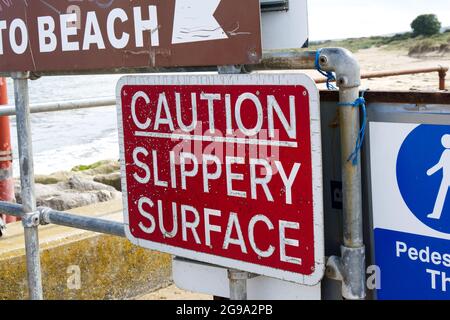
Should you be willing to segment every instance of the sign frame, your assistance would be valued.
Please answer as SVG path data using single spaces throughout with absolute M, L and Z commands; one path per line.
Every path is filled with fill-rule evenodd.
M 172 275 L 175 285 L 179 288 L 188 291 L 201 293 L 213 296 L 228 298 L 230 297 L 229 282 L 228 273 L 226 268 L 177 257 L 172 258 Z M 321 300 L 322 290 L 322 282 L 312 286 L 308 286 L 264 276 L 259 276 L 247 280 L 247 300 L 306 300 L 310 301 L 315 300 Z
M 309 44 L 309 16 L 307 0 L 290 0 L 288 4 L 288 10 L 280 11 L 262 11 L 261 15 L 262 33 L 262 45 L 264 50 L 283 50 L 290 49 L 307 48 Z M 296 32 L 286 32 L 286 30 L 296 30 Z
M 395 230 L 391 225 L 387 230 L 385 221 L 376 223 L 376 213 L 374 209 L 374 198 L 373 194 L 374 188 L 372 161 L 371 157 L 373 150 L 373 124 L 390 125 L 414 125 L 419 126 L 424 124 L 429 125 L 449 125 L 450 117 L 447 104 L 438 104 L 431 102 L 426 102 L 419 108 L 409 108 L 412 104 L 408 102 L 404 103 L 398 102 L 389 103 L 375 102 L 368 105 L 368 116 L 369 120 L 368 124 L 366 153 L 364 169 L 363 173 L 367 182 L 366 187 L 364 191 L 367 195 L 368 217 L 369 222 L 368 231 L 370 235 L 370 263 L 379 267 L 376 257 L 376 250 L 377 242 L 375 238 L 375 228 L 392 232 L 408 234 L 446 241 L 446 240 L 435 236 L 425 235 L 427 233 L 440 234 L 436 230 L 432 229 L 424 224 L 410 211 L 411 216 L 408 220 L 414 222 L 412 227 L 405 227 L 400 230 Z M 377 283 L 377 287 L 373 292 L 375 298 L 380 300 L 383 299 L 377 289 L 380 284 L 383 290 L 383 269 L 380 269 L 381 273 L 378 278 L 382 284 Z M 406 230 L 410 228 L 415 229 L 421 229 L 422 234 L 416 234 Z M 402 299 L 406 298 L 397 295 L 394 299 Z M 420 299 L 427 299 L 423 294 Z
M 321 282 L 325 271 L 324 225 L 323 206 L 322 151 L 319 93 L 314 81 L 308 76 L 304 74 L 261 74 L 239 75 L 220 75 L 209 73 L 200 75 L 152 76 L 125 76 L 120 79 L 116 88 L 117 109 L 119 136 L 121 171 L 121 178 L 125 232 L 129 240 L 135 245 L 150 249 L 168 253 L 173 255 L 211 264 L 244 271 L 310 286 L 314 286 Z M 167 85 L 181 86 L 186 85 L 198 86 L 205 85 L 231 86 L 236 85 L 247 85 L 276 86 L 277 84 L 287 86 L 303 86 L 309 94 L 312 176 L 313 223 L 314 241 L 314 270 L 311 275 L 306 275 L 233 259 L 159 243 L 137 238 L 132 236 L 128 214 L 128 193 L 126 179 L 125 146 L 124 135 L 121 92 L 125 85 L 144 85 L 148 86 Z

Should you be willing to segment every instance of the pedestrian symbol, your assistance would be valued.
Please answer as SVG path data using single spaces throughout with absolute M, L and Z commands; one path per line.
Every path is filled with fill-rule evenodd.
M 442 181 L 439 190 L 434 209 L 432 213 L 428 215 L 428 218 L 435 219 L 440 219 L 442 214 L 448 190 L 450 186 L 450 135 L 448 133 L 442 137 L 442 144 L 445 149 L 438 163 L 431 168 L 427 171 L 427 175 L 432 176 L 441 169 L 443 173 Z
M 397 160 L 397 180 L 399 189 L 403 199 L 410 210 L 422 223 L 435 230 L 445 233 L 450 234 L 450 195 L 447 193 L 450 186 L 450 126 L 440 125 L 420 125 L 412 131 L 404 141 L 400 149 Z

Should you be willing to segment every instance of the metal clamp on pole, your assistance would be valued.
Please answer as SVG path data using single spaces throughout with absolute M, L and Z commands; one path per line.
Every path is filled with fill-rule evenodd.
M 21 194 L 23 209 L 24 230 L 28 281 L 29 298 L 33 300 L 42 300 L 43 296 L 40 259 L 39 250 L 38 227 L 39 223 L 39 213 L 36 213 L 36 207 L 33 156 L 31 132 L 28 82 L 29 76 L 29 72 L 19 72 L 13 74 L 15 99 L 18 143 L 20 168 Z
M 230 300 L 247 300 L 247 280 L 259 276 L 248 272 L 246 272 L 232 269 L 228 269 L 228 274 L 230 289 Z
M 363 241 L 362 189 L 361 180 L 361 163 L 360 150 L 357 150 L 355 161 L 351 161 L 348 157 L 355 152 L 355 144 L 360 134 L 360 109 L 346 107 L 340 109 L 341 159 L 342 163 L 343 197 L 343 231 L 344 237 L 341 249 L 341 257 L 330 257 L 327 266 L 327 274 L 330 278 L 342 281 L 342 296 L 346 299 L 362 299 L 366 298 L 365 277 L 365 249 Z M 358 62 L 348 50 L 340 48 L 325 48 L 320 51 L 318 58 L 318 67 L 325 71 L 336 73 L 336 80 L 340 96 L 340 104 L 344 105 L 353 104 L 359 97 L 359 88 L 361 81 L 360 68 Z
M 362 275 L 360 270 L 365 271 L 365 247 L 364 246 L 357 248 L 350 248 L 345 246 L 341 246 L 341 257 L 332 256 L 328 258 L 326 266 L 326 276 L 333 280 L 342 281 L 342 296 L 346 299 L 365 299 L 365 289 L 364 280 L 365 272 Z M 356 289 L 360 290 L 359 292 L 354 290 Z
M 22 218 L 22 224 L 24 228 L 35 228 L 39 226 L 40 224 L 40 213 L 39 211 L 35 211 L 37 212 L 29 213 L 25 214 Z

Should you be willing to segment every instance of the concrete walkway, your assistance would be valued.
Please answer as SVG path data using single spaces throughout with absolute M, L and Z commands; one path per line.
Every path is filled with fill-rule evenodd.
M 145 295 L 138 296 L 135 300 L 212 300 L 213 298 L 212 296 L 203 294 L 195 293 L 187 291 L 182 290 L 173 285 L 159 290 Z
M 157 252 L 137 247 L 130 243 L 127 239 L 81 230 L 53 225 L 39 227 L 41 253 L 42 275 L 45 299 L 129 299 L 171 284 L 171 256 Z M 8 225 L 5 235 L 0 240 L 0 299 L 28 299 L 23 229 L 20 222 Z M 122 221 L 122 206 L 121 201 L 107 202 L 71 210 L 71 213 L 117 221 Z

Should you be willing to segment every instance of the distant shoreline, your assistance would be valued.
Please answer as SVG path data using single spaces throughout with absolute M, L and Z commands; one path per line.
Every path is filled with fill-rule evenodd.
M 343 47 L 355 52 L 357 52 L 362 49 L 367 49 L 375 47 L 390 50 L 406 50 L 410 56 L 434 52 L 440 54 L 445 54 L 450 53 L 450 27 L 443 28 L 441 33 L 431 36 L 426 37 L 422 36 L 415 36 L 410 32 L 399 33 L 391 35 L 354 38 L 341 39 L 318 41 L 310 41 L 310 49 L 317 49 L 321 47 Z

